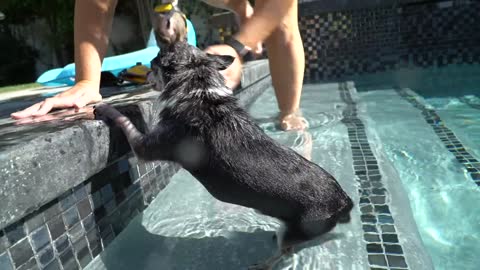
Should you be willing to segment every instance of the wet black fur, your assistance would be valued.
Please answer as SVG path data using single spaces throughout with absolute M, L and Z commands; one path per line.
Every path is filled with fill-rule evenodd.
M 283 243 L 284 247 L 314 238 L 330 230 L 339 222 L 347 222 L 353 205 L 351 200 L 334 178 L 318 165 L 307 160 L 293 150 L 278 143 L 263 132 L 237 103 L 235 96 L 223 96 L 208 91 L 217 88 L 225 88 L 224 80 L 219 71 L 226 68 L 232 61 L 232 57 L 225 57 L 208 55 L 200 50 L 185 43 L 179 43 L 162 50 L 159 56 L 152 61 L 152 67 L 155 73 L 156 87 L 160 92 L 160 99 L 171 104 L 161 112 L 159 125 L 147 135 L 140 134 L 121 114 L 107 105 L 97 106 L 97 114 L 114 119 L 116 123 L 122 127 L 138 157 L 147 160 L 168 160 L 178 162 L 194 176 L 218 200 L 257 209 L 264 214 L 280 219 L 286 224 L 287 228 Z

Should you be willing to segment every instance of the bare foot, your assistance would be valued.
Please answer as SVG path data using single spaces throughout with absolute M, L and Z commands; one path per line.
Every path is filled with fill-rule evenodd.
M 286 114 L 281 114 L 280 117 L 280 128 L 286 131 L 293 130 L 303 130 L 309 127 L 307 120 L 302 116 L 300 112 L 294 112 L 296 113 Z

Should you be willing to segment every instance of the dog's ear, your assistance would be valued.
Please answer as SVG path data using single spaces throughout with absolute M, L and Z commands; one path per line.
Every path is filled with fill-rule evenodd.
M 224 70 L 226 69 L 234 62 L 235 58 L 235 57 L 228 55 L 221 55 L 209 54 L 207 53 L 208 56 L 214 61 L 215 67 L 218 70 Z

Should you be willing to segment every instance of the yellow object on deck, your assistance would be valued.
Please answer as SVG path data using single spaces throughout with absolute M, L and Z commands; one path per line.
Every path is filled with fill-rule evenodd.
M 137 63 L 136 65 L 128 69 L 122 71 L 119 75 L 119 77 L 123 80 L 139 84 L 143 84 L 147 82 L 147 77 L 148 75 L 151 71 L 151 69 L 146 66 L 142 65 L 141 63 Z

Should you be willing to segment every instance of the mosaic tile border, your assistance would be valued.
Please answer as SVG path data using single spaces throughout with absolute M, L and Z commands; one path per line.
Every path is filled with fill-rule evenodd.
M 342 10 L 325 12 L 322 8 L 304 4 L 309 7 L 308 12 L 300 12 L 299 23 L 305 50 L 306 64 L 305 81 L 311 82 L 349 79 L 351 76 L 396 70 L 400 68 L 423 67 L 442 67 L 452 64 L 463 64 L 468 65 L 480 63 L 480 21 L 477 15 L 480 11 L 480 1 L 469 1 L 451 0 L 449 1 L 426 1 L 412 5 L 400 3 L 388 6 L 350 10 Z
M 109 166 L 79 185 L 71 189 L 58 198 L 17 222 L 0 231 L 0 269 L 4 270 L 37 269 L 57 269 L 61 270 L 82 269 L 108 246 L 111 242 L 128 224 L 135 216 L 145 209 L 156 196 L 168 183 L 170 178 L 176 173 L 179 168 L 176 164 L 164 162 L 139 162 L 130 154 Z
M 353 100 L 349 89 L 347 83 L 340 83 L 339 86 L 340 97 L 346 106 L 342 113 L 343 117 L 341 121 L 347 126 L 349 140 L 351 145 L 353 161 L 354 172 L 359 185 L 358 191 L 360 195 L 359 208 L 360 206 L 362 228 L 364 232 L 364 239 L 368 256 L 368 261 L 372 270 L 383 269 L 409 269 L 402 246 L 399 241 L 393 217 L 388 203 L 389 195 L 387 190 L 382 182 L 382 176 L 375 156 L 370 148 L 364 125 L 357 115 L 357 109 L 356 102 Z
M 425 120 L 433 129 L 436 134 L 440 139 L 447 149 L 449 151 L 454 155 L 458 162 L 464 166 L 476 185 L 480 187 L 480 161 L 467 151 L 464 146 L 456 136 L 453 131 L 448 128 L 439 116 L 434 110 L 428 108 L 418 100 L 416 95 L 411 89 L 405 89 L 395 88 L 395 91 L 403 98 L 416 108 L 420 110 Z

